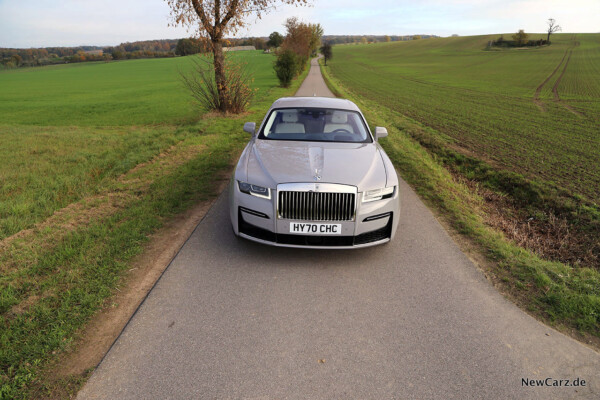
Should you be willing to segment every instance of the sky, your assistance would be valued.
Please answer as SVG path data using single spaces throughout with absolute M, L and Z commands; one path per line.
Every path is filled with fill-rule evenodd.
M 285 32 L 283 24 L 286 18 L 294 16 L 306 22 L 322 24 L 326 35 L 395 35 L 432 34 L 441 36 L 510 33 L 522 29 L 529 33 L 544 32 L 548 18 L 555 18 L 565 32 L 600 32 L 600 0 L 373 0 L 309 0 L 311 7 L 279 6 L 260 20 L 249 16 L 247 27 L 238 33 L 237 37 L 267 36 L 274 31 Z M 169 27 L 169 6 L 163 0 L 0 0 L 0 47 L 28 48 L 35 47 L 93 45 L 101 46 L 116 45 L 127 41 L 169 39 L 188 37 L 194 33 L 180 27 Z

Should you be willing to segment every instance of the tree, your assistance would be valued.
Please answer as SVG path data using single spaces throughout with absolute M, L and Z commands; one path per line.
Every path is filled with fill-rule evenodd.
M 179 39 L 175 50 L 175 54 L 180 56 L 184 56 L 188 55 L 188 47 L 187 42 L 188 44 L 189 39 Z
M 258 18 L 272 9 L 278 4 L 291 4 L 304 5 L 309 0 L 165 0 L 171 9 L 171 25 L 176 26 L 180 25 L 196 31 L 198 35 L 209 39 L 213 56 L 214 75 L 219 97 L 219 103 L 217 109 L 223 112 L 227 112 L 231 109 L 225 69 L 225 57 L 223 51 L 223 39 L 225 34 L 233 34 L 246 24 L 244 18 L 249 14 L 253 14 Z
M 562 31 L 562 28 L 556 22 L 553 18 L 549 18 L 547 22 L 548 26 L 547 33 L 547 42 L 550 43 L 550 35 L 558 31 Z
M 276 48 L 280 47 L 284 39 L 284 37 L 278 32 L 273 32 L 269 35 L 269 39 L 267 43 L 267 46 L 272 48 Z
M 176 46 L 175 51 L 176 55 L 184 56 L 191 55 L 199 53 L 203 53 L 207 51 L 208 47 L 206 42 L 201 39 L 184 38 L 186 39 L 179 39 Z
M 267 48 L 266 42 L 264 39 L 260 38 L 252 38 L 251 42 L 254 47 L 258 50 L 263 50 Z
M 528 38 L 528 34 L 525 33 L 523 29 L 522 29 L 512 36 L 516 46 L 522 46 L 526 44 Z
M 360 40 L 361 45 L 362 44 L 366 44 L 368 43 L 367 38 L 363 36 Z
M 311 25 L 305 23 L 299 22 L 296 17 L 291 17 L 286 20 L 285 24 L 287 32 L 281 47 L 284 50 L 290 50 L 295 53 L 300 71 L 302 71 L 312 52 L 311 43 L 312 45 L 314 31 Z
M 324 32 L 324 31 L 320 24 L 309 24 L 311 31 L 311 37 L 309 45 L 310 51 L 311 56 L 316 56 L 317 52 L 321 45 L 321 38 Z
M 413 37 L 412 35 L 412 40 L 418 40 L 422 38 L 422 36 L 420 35 L 414 35 Z
M 11 56 L 11 60 L 14 64 L 14 65 L 18 67 L 19 66 L 22 64 L 22 57 L 18 54 L 14 54 Z
M 277 76 L 280 82 L 281 86 L 285 87 L 289 87 L 293 78 L 296 76 L 299 70 L 299 65 L 297 55 L 293 51 L 289 49 L 284 49 L 278 56 L 277 60 L 274 65 L 274 67 Z
M 126 54 L 124 51 L 117 49 L 116 49 L 112 51 L 112 58 L 115 60 L 120 60 L 126 58 Z
M 384 37 L 384 41 L 387 42 L 391 42 L 391 39 L 389 35 L 385 35 Z
M 323 54 L 325 65 L 327 65 L 327 61 L 332 58 L 332 45 L 328 42 L 327 42 L 323 44 L 323 45 L 320 49 L 321 53 Z

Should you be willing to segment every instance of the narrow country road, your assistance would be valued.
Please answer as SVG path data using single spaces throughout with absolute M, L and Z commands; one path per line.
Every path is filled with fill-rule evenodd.
M 296 93 L 296 96 L 309 97 L 319 96 L 324 97 L 335 97 L 335 95 L 330 91 L 325 82 L 323 78 L 319 67 L 318 60 L 320 57 L 311 60 L 311 67 L 307 76 L 300 87 Z
M 180 398 L 341 399 L 587 399 L 600 398 L 600 354 L 536 321 L 500 295 L 471 261 L 464 255 L 408 185 L 401 183 L 402 213 L 397 238 L 387 245 L 354 251 L 321 251 L 265 247 L 233 236 L 228 217 L 227 192 L 223 193 L 166 271 L 80 393 L 79 399 L 176 399 Z M 527 387 L 523 379 L 585 379 L 585 387 Z M 318 67 L 314 62 L 309 76 L 297 94 L 325 96 Z

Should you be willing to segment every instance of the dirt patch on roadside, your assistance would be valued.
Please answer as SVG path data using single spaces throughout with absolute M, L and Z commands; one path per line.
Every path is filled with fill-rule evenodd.
M 518 206 L 510 196 L 505 196 L 486 188 L 477 181 L 469 180 L 454 172 L 451 172 L 455 180 L 466 186 L 481 197 L 484 202 L 482 206 L 484 220 L 486 224 L 501 232 L 518 246 L 530 250 L 543 259 L 558 261 L 575 267 L 582 266 L 594 267 L 599 265 L 600 239 L 578 229 L 572 225 L 566 217 L 555 214 L 552 210 L 547 210 L 542 215 L 532 216 Z
M 543 259 L 561 262 L 576 267 L 590 267 L 596 269 L 600 268 L 600 238 L 594 234 L 597 230 L 591 230 L 583 216 L 581 221 L 576 220 L 573 215 L 561 209 L 559 203 L 555 207 L 540 205 L 530 208 L 517 201 L 510 195 L 488 188 L 485 184 L 485 177 L 480 181 L 466 178 L 464 174 L 460 172 L 460 166 L 450 161 L 445 167 L 455 180 L 479 196 L 483 200 L 480 214 L 487 225 L 501 232 L 518 246 L 532 251 Z M 442 143 L 428 142 L 426 136 L 411 134 L 420 144 L 429 149 L 435 154 L 440 154 L 444 148 L 486 165 L 497 171 L 505 169 L 502 165 L 489 157 L 463 147 L 455 143 Z

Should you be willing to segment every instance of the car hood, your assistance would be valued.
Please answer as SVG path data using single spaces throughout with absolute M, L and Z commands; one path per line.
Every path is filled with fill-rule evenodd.
M 310 182 L 336 183 L 357 186 L 359 191 L 369 190 L 386 186 L 386 172 L 379 147 L 376 143 L 349 143 L 307 142 L 264 140 L 256 140 L 249 151 L 247 166 L 247 176 L 249 182 L 274 188 L 280 183 Z

